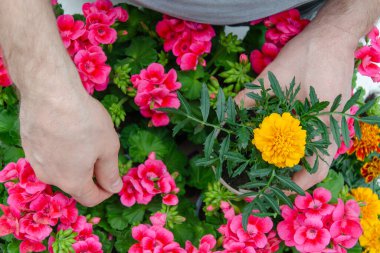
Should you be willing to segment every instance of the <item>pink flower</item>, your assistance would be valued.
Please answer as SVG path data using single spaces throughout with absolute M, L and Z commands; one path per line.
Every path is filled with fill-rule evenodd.
M 221 226 L 218 230 L 224 237 L 223 243 L 223 247 L 229 252 L 245 252 L 243 253 L 255 252 L 256 249 L 266 247 L 268 240 L 266 234 L 270 232 L 273 226 L 272 220 L 268 217 L 262 218 L 251 215 L 248 219 L 247 231 L 243 229 L 242 222 L 242 214 L 230 218 L 227 220 L 227 224 Z
M 0 204 L 0 209 L 2 210 L 3 214 L 0 218 L 0 236 L 4 236 L 10 234 L 17 233 L 18 235 L 19 231 L 19 223 L 20 213 L 16 210 L 14 208 L 10 207 Z
M 115 29 L 109 27 L 109 26 L 102 24 L 96 24 L 91 26 L 88 34 L 88 38 L 93 45 L 104 44 L 112 44 L 116 41 L 117 35 L 117 33 Z
M 156 213 L 150 217 L 150 222 L 151 220 L 152 225 L 155 225 L 164 227 L 166 223 L 167 216 L 166 213 L 165 213 L 158 212 Z
M 306 219 L 305 215 L 299 212 L 295 206 L 293 210 L 288 205 L 284 205 L 282 206 L 281 207 L 281 216 L 282 216 L 284 220 L 280 222 L 277 226 L 277 231 L 280 238 L 284 241 L 286 246 L 295 246 L 294 235 L 298 228 L 300 228 Z
M 320 187 L 320 188 L 315 189 L 312 196 L 308 193 L 306 191 L 305 196 L 297 196 L 295 200 L 295 205 L 298 209 L 303 211 L 308 218 L 319 216 L 319 217 L 324 216 L 330 214 L 333 210 L 334 209 L 332 205 L 328 204 L 328 203 L 331 199 L 331 195 L 330 191 Z
M 58 4 L 58 0 L 51 0 L 51 4 L 53 5 L 57 5 Z
M 93 3 L 87 3 L 83 4 L 82 9 L 83 13 L 86 18 L 90 15 L 94 13 L 101 13 L 107 15 L 110 20 L 111 20 L 111 25 L 117 20 L 123 22 L 127 21 L 128 17 L 128 14 L 126 10 L 125 10 L 121 7 L 113 7 L 112 1 L 108 0 L 97 0 Z
M 23 163 L 21 161 L 23 160 L 19 160 L 19 161 L 17 164 L 12 162 L 6 165 L 3 170 L 0 171 L 0 182 L 2 183 L 13 180 L 18 179 L 21 168 L 21 167 Z
M 75 252 L 78 253 L 86 252 L 89 253 L 102 253 L 102 247 L 101 243 L 97 240 L 91 237 L 83 241 L 79 241 L 73 244 L 72 246 Z
M 154 196 L 159 194 L 163 195 L 163 203 L 167 205 L 174 205 L 178 204 L 178 199 L 175 194 L 179 192 L 179 190 L 176 186 L 174 180 L 169 173 L 164 163 L 160 160 L 156 160 L 155 153 L 151 153 L 145 163 L 138 166 L 138 167 L 130 169 L 126 175 L 123 178 L 124 185 L 120 193 L 119 193 L 122 204 L 129 207 L 136 203 L 143 204 L 148 204 Z
M 275 59 L 279 52 L 279 49 L 275 44 L 271 43 L 264 43 L 263 48 L 262 46 L 262 51 L 258 50 L 253 50 L 250 55 L 250 60 L 252 65 L 252 69 L 258 74 L 259 74 Z
M 27 240 L 27 239 L 22 241 L 19 247 L 20 251 L 20 253 L 38 252 L 42 252 L 46 250 L 46 247 L 41 242 L 37 241 Z
M 304 252 L 319 252 L 325 249 L 325 247 L 329 244 L 331 236 L 327 229 L 323 227 L 323 222 L 318 218 L 307 218 L 304 223 L 301 227 L 297 229 L 296 233 L 294 235 L 294 240 L 296 244 L 295 246 L 299 251 Z
M 36 241 L 42 241 L 49 236 L 52 231 L 52 229 L 49 225 L 43 224 L 41 224 L 33 220 L 33 216 L 32 214 L 28 214 L 26 215 L 20 219 L 20 233 L 25 234 L 25 238 Z
M 379 52 L 380 52 L 380 41 L 379 30 L 375 25 L 368 35 L 368 37 L 371 41 L 371 44 L 374 49 Z
M 198 250 L 195 246 L 194 247 L 190 241 L 186 241 L 185 249 L 187 253 L 209 253 L 213 252 L 212 250 L 216 245 L 216 240 L 213 235 L 209 234 L 204 236 L 203 236 L 200 241 L 199 248 Z
M 379 82 L 380 80 L 380 52 L 373 47 L 369 46 L 364 46 L 360 48 L 355 52 L 355 58 L 361 61 L 359 66 L 358 69 L 359 73 L 365 76 L 371 77 L 375 82 Z
M 215 32 L 211 25 L 181 20 L 165 15 L 164 14 L 164 19 L 157 24 L 156 31 L 160 37 L 164 39 L 164 50 L 167 52 L 172 50 L 174 55 L 178 57 L 176 61 L 182 70 L 195 70 L 198 64 L 205 66 L 206 63 L 202 57 L 205 53 L 209 53 L 211 50 L 211 39 L 215 36 Z
M 296 9 L 292 9 L 287 11 L 282 12 L 269 17 L 265 21 L 264 19 L 264 24 L 268 29 L 265 36 L 267 42 L 273 43 L 279 47 L 283 47 L 289 40 L 300 33 L 311 21 L 305 19 L 301 19 L 300 12 Z
M 46 224 L 51 226 L 55 226 L 57 224 L 58 220 L 61 216 L 61 207 L 59 202 L 52 197 L 48 195 L 44 194 L 40 194 L 36 199 L 31 202 L 30 206 L 30 210 L 35 211 L 33 215 L 33 219 L 34 221 L 39 223 L 40 224 Z
M 141 224 L 132 228 L 132 237 L 138 242 L 130 247 L 128 253 L 154 252 L 186 253 L 186 251 L 180 247 L 178 243 L 174 241 L 174 237 L 172 233 L 168 230 L 160 226 L 155 225 L 151 226 L 143 224 Z
M 259 253 L 273 253 L 278 251 L 279 250 L 279 246 L 281 242 L 281 240 L 276 236 L 276 232 L 272 231 L 267 236 L 268 241 L 267 245 L 264 248 L 260 249 L 256 249 L 256 252 Z
M 1 47 L 0 49 L 0 86 L 5 87 L 10 86 L 12 83 L 12 81 L 9 75 L 5 65 L 3 57 Z
M 86 31 L 84 26 L 85 26 L 83 21 L 75 21 L 72 15 L 69 15 L 65 14 L 67 15 L 62 15 L 57 18 L 57 22 L 58 28 L 59 31 L 64 45 L 67 50 L 68 48 L 69 54 L 73 56 L 76 52 L 78 47 L 77 41 Z
M 178 109 L 180 106 L 180 102 L 175 92 L 182 86 L 177 80 L 177 74 L 173 68 L 166 74 L 163 65 L 156 63 L 151 63 L 147 69 L 143 69 L 140 74 L 132 76 L 131 80 L 135 88 L 137 88 L 137 93 L 134 102 L 140 107 L 140 111 L 143 116 L 151 119 L 153 126 L 165 126 L 169 124 L 169 118 L 166 113 L 155 110 L 159 108 L 173 108 Z
M 96 46 L 92 46 L 86 50 L 81 50 L 75 55 L 74 60 L 85 88 L 91 94 L 93 93 L 94 89 L 98 91 L 104 90 L 107 86 L 111 69 L 111 67 L 106 64 L 107 58 L 101 47 Z

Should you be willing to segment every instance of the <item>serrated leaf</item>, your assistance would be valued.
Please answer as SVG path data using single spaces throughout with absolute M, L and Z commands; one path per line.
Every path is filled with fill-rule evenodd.
M 179 101 L 180 99 L 181 107 L 185 109 L 185 111 L 188 115 L 192 115 L 191 107 L 187 100 L 186 100 L 180 92 L 177 92 L 178 97 Z
M 354 125 L 355 135 L 359 140 L 363 137 L 362 136 L 360 125 L 360 122 L 356 120 L 354 120 Z
M 179 131 L 183 128 L 189 123 L 190 123 L 190 119 L 186 119 L 179 122 L 179 123 L 174 126 L 173 131 L 173 137 L 177 135 Z
M 218 161 L 218 158 L 208 159 L 210 158 L 202 158 L 195 160 L 194 163 L 196 166 L 203 167 L 207 167 L 213 164 L 217 161 Z
M 248 220 L 249 216 L 251 215 L 253 210 L 255 206 L 255 201 L 250 202 L 248 205 L 247 205 L 244 207 L 242 215 L 242 224 L 244 229 L 247 230 Z
M 314 87 L 312 86 L 310 86 L 310 88 L 309 95 L 311 104 L 313 105 L 319 102 L 319 100 L 315 91 Z
M 202 86 L 201 97 L 201 101 L 200 108 L 202 115 L 204 123 L 205 122 L 207 121 L 209 115 L 210 107 L 210 99 L 207 87 L 205 83 L 204 82 Z
M 173 108 L 158 108 L 154 110 L 159 111 L 160 111 L 168 113 L 173 113 L 171 114 L 177 115 L 186 116 L 186 115 L 182 110 Z
M 278 81 L 274 74 L 270 71 L 268 73 L 268 77 L 270 84 L 272 90 L 277 97 L 281 100 L 285 98 L 284 95 L 284 94 Z
M 262 194 L 262 195 L 267 202 L 268 202 L 275 212 L 279 214 L 281 213 L 278 203 L 274 201 L 274 199 L 272 197 L 265 193 Z
M 211 154 L 213 150 L 213 148 L 217 134 L 217 130 L 215 128 L 207 137 L 204 144 L 204 150 L 205 156 L 206 158 L 210 157 Z
M 358 91 L 356 92 L 355 92 L 353 96 L 348 100 L 344 106 L 343 111 L 341 112 L 346 112 L 348 110 L 354 105 L 356 104 L 359 99 L 361 95 L 361 93 L 362 92 Z
M 355 116 L 357 116 L 361 115 L 366 112 L 374 106 L 377 102 L 377 101 L 378 100 L 375 99 L 371 100 L 367 102 L 362 106 L 359 109 L 356 113 Z
M 239 187 L 243 189 L 248 189 L 262 187 L 266 186 L 268 184 L 261 182 L 249 182 L 251 183 L 247 183 L 241 186 Z
M 334 117 L 330 115 L 330 127 L 334 140 L 338 147 L 340 147 L 341 143 L 340 136 L 339 126 L 337 121 Z
M 283 191 L 279 189 L 274 187 L 270 187 L 271 191 L 280 199 L 291 208 L 293 208 L 293 204 L 291 200 L 285 195 Z
M 250 92 L 246 94 L 246 96 L 256 101 L 261 101 L 262 99 L 263 98 L 259 95 L 253 92 Z
M 249 161 L 246 161 L 246 162 L 242 164 L 236 169 L 232 175 L 232 178 L 237 176 L 239 175 L 245 170 L 249 163 Z
M 230 144 L 230 137 L 229 135 L 225 137 L 220 146 L 219 155 L 220 161 L 223 161 L 224 159 L 224 155 L 228 152 Z
M 330 109 L 330 112 L 332 112 L 336 110 L 339 106 L 341 102 L 342 96 L 340 93 L 334 100 L 332 105 Z
M 283 176 L 277 175 L 275 175 L 275 176 L 282 185 L 293 191 L 294 191 L 299 194 L 303 196 L 305 193 L 303 189 L 296 184 L 290 179 Z
M 222 122 L 225 116 L 226 107 L 225 104 L 226 104 L 225 99 L 224 90 L 223 92 L 222 88 L 219 88 L 217 99 L 216 107 L 216 111 L 217 117 L 219 122 Z
M 316 157 L 312 170 L 308 173 L 312 174 L 316 173 L 318 169 L 319 165 L 319 157 L 318 156 Z
M 263 177 L 269 175 L 272 171 L 272 169 L 256 169 L 258 170 L 254 170 L 247 173 L 252 177 Z
M 243 127 L 239 128 L 238 128 L 236 132 L 238 139 L 238 147 L 244 149 L 248 146 L 249 140 L 250 142 L 251 133 L 247 128 Z
M 348 147 L 350 146 L 350 135 L 347 122 L 346 118 L 343 116 L 341 120 L 341 128 L 343 140 L 347 148 Z
M 321 101 L 323 102 L 318 102 L 313 105 L 312 106 L 308 111 L 308 113 L 315 112 L 319 112 L 323 110 L 328 107 L 329 103 L 328 101 Z
M 238 162 L 244 162 L 248 160 L 241 154 L 236 152 L 227 152 L 224 156 L 226 159 L 231 161 Z
M 232 98 L 233 97 L 229 97 L 227 101 L 227 120 L 230 122 L 234 123 L 236 119 L 236 108 L 235 103 Z

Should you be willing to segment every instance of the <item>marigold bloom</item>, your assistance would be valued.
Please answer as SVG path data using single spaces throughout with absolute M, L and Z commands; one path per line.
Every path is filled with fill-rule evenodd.
M 251 141 L 262 154 L 262 158 L 269 163 L 281 168 L 288 167 L 292 167 L 298 164 L 301 158 L 303 158 L 305 154 L 306 136 L 306 130 L 303 130 L 298 119 L 292 117 L 290 113 L 286 112 L 281 115 L 274 113 L 264 119 L 259 128 L 254 129 L 254 139 Z
M 373 192 L 370 188 L 363 187 L 359 187 L 350 191 L 355 200 L 365 205 L 361 205 L 362 220 L 370 220 L 377 219 L 380 214 L 380 201 L 377 194 Z
M 375 179 L 380 175 L 380 161 L 378 157 L 374 157 L 372 160 L 372 161 L 365 163 L 361 169 L 360 168 L 361 175 L 365 178 L 365 182 L 367 183 L 371 182 Z
M 362 223 L 363 230 L 364 232 L 362 236 L 360 237 L 359 241 L 361 246 L 365 248 L 363 252 L 366 253 L 376 253 L 380 252 L 380 239 L 379 241 L 380 233 L 380 222 L 377 218 L 375 219 L 367 220 L 363 220 Z
M 356 156 L 358 160 L 363 161 L 367 156 L 373 152 L 380 152 L 380 146 L 379 148 L 380 140 L 380 130 L 378 126 L 377 125 L 373 125 L 366 123 L 360 122 L 360 126 L 362 137 L 360 140 L 356 137 L 354 138 L 354 142 L 352 146 L 348 151 L 348 154 L 352 154 L 356 151 Z

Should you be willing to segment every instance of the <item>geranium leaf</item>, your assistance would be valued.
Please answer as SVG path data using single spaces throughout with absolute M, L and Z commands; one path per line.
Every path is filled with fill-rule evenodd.
M 210 107 L 210 99 L 208 90 L 206 84 L 203 83 L 202 87 L 201 96 L 201 101 L 200 108 L 202 115 L 204 123 L 205 122 L 207 121 L 209 115 Z

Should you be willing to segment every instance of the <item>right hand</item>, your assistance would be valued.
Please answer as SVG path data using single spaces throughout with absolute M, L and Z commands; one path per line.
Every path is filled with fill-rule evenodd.
M 78 77 L 67 86 L 54 83 L 54 87 L 61 87 L 58 92 L 46 89 L 46 94 L 35 96 L 22 96 L 20 112 L 20 122 L 22 143 L 27 159 L 31 164 L 38 178 L 44 182 L 58 187 L 72 196 L 80 203 L 86 206 L 94 206 L 121 190 L 122 184 L 118 169 L 118 162 L 119 140 L 111 119 L 108 113 L 102 105 L 85 92 Z M 92 180 L 95 175 L 96 181 Z

